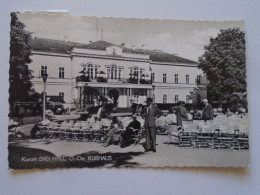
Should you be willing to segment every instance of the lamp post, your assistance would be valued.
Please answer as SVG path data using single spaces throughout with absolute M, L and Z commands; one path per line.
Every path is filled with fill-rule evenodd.
M 46 104 L 45 106 L 46 100 L 46 83 L 48 76 L 48 74 L 44 73 L 43 75 L 42 73 L 42 78 L 44 83 L 44 87 L 43 98 L 43 122 L 45 120 L 45 116 Z
M 155 88 L 155 85 L 152 85 L 153 95 L 153 103 L 155 103 L 155 96 L 154 92 Z

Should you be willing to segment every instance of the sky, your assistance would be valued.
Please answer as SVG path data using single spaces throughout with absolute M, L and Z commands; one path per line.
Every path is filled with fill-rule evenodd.
M 146 49 L 157 50 L 161 50 L 168 53 L 177 55 L 191 60 L 198 61 L 198 59 L 204 52 L 204 46 L 209 44 L 210 37 L 216 37 L 220 31 L 220 29 L 225 29 L 237 27 L 244 31 L 245 29 L 243 21 L 193 21 L 171 20 L 146 19 L 124 18 L 95 17 L 81 16 L 72 16 L 67 13 L 58 14 L 52 13 L 36 13 L 27 12 L 23 13 L 19 13 L 18 16 L 19 20 L 24 23 L 26 27 L 25 29 L 33 33 L 33 37 L 46 38 L 50 39 L 63 40 L 74 42 L 85 43 L 93 42 L 101 39 L 114 44 L 120 45 L 125 42 L 125 46 L 130 48 L 134 45 L 135 48 L 141 48 L 144 44 Z

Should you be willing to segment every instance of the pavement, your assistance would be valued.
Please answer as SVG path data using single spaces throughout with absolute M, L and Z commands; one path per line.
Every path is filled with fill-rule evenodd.
M 182 148 L 172 144 L 166 144 L 169 140 L 168 136 L 160 135 L 157 138 L 157 152 L 144 152 L 143 144 L 137 145 L 131 145 L 125 148 L 121 148 L 116 145 L 111 145 L 107 147 L 103 147 L 103 143 L 91 142 L 71 142 L 51 140 L 16 138 L 9 138 L 9 161 L 14 169 L 19 163 L 22 167 L 26 164 L 31 168 L 50 168 L 49 166 L 52 162 L 45 161 L 30 165 L 25 162 L 21 162 L 23 157 L 30 156 L 30 158 L 35 156 L 39 157 L 38 152 L 42 156 L 65 157 L 69 162 L 71 157 L 78 158 L 70 164 L 59 161 L 54 163 L 51 168 L 59 167 L 167 167 L 200 166 L 235 167 L 248 166 L 249 162 L 249 150 L 240 150 L 220 149 L 220 150 L 205 148 L 199 148 L 184 147 Z M 145 142 L 144 138 L 141 142 Z M 100 159 L 103 158 L 110 158 L 108 159 Z M 18 155 L 16 152 L 19 151 Z

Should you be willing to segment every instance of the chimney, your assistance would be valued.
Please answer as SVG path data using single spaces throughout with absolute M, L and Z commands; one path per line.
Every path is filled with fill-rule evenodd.
M 145 45 L 142 45 L 142 50 L 145 51 L 146 50 Z
M 132 50 L 135 50 L 135 46 L 133 44 L 132 46 Z

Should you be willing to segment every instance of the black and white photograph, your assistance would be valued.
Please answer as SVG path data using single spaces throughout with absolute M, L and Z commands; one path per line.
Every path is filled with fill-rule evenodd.
M 250 160 L 250 147 L 249 136 L 246 64 L 246 33 L 244 21 L 206 21 L 149 19 L 76 16 L 59 12 L 25 12 L 10 12 L 10 44 L 8 136 L 9 169 L 100 168 L 148 167 L 152 168 L 173 167 L 248 167 Z

